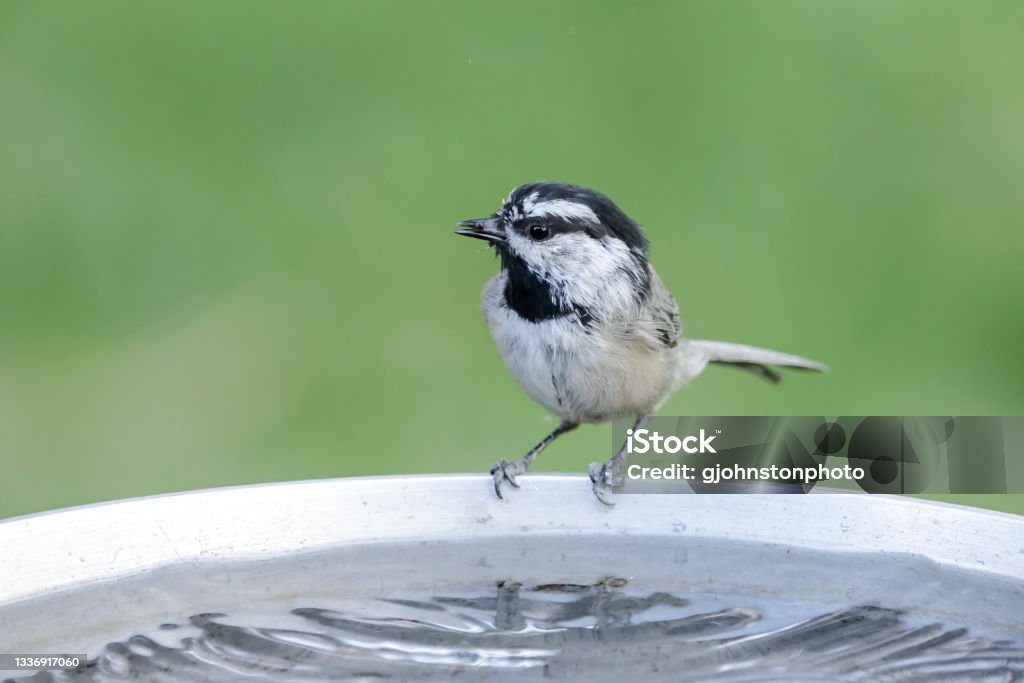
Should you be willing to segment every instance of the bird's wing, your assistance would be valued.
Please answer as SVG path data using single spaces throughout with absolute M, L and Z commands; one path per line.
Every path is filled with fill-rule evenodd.
M 655 349 L 675 348 L 682 333 L 682 327 L 676 302 L 652 267 L 650 273 L 650 286 L 648 295 L 637 310 L 635 318 L 623 323 L 621 332 L 629 341 L 637 342 Z

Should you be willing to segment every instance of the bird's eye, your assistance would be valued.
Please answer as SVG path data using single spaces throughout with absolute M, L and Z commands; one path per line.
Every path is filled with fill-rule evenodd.
M 528 227 L 528 233 L 530 238 L 535 241 L 540 241 L 550 237 L 550 229 L 544 225 L 535 224 Z

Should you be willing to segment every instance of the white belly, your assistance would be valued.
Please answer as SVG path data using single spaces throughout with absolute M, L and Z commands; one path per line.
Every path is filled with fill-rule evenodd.
M 676 355 L 672 349 L 656 348 L 640 343 L 628 343 L 597 327 L 588 332 L 572 317 L 558 318 L 536 323 L 529 322 L 501 305 L 488 306 L 488 297 L 495 294 L 496 283 L 492 282 L 485 292 L 485 314 L 494 339 L 510 371 L 523 388 L 533 399 L 564 420 L 575 422 L 602 422 L 621 417 L 630 417 L 654 412 L 672 390 L 676 377 Z

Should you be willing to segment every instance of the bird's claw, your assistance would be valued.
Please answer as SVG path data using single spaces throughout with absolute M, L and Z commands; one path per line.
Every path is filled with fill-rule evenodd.
M 492 467 L 490 472 L 493 477 L 495 493 L 499 499 L 503 499 L 503 495 L 501 491 L 501 485 L 506 481 L 515 488 L 520 488 L 516 478 L 517 474 L 521 473 L 520 469 L 517 463 L 511 462 L 505 459 L 501 459 Z
M 609 506 L 613 506 L 616 504 L 608 498 L 612 493 L 613 486 L 617 483 L 617 474 L 614 467 L 607 463 L 591 463 L 588 469 L 589 476 L 593 484 L 593 492 L 596 498 L 603 504 Z

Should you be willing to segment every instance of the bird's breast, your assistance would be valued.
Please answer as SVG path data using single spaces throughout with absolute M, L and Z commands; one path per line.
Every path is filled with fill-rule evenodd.
M 483 309 L 492 335 L 511 374 L 533 399 L 563 419 L 574 422 L 601 422 L 616 418 L 653 412 L 669 392 L 674 376 L 675 354 L 668 349 L 653 348 L 648 344 L 632 342 L 619 324 L 614 328 L 590 321 L 588 325 L 575 314 L 536 322 L 528 321 L 505 305 L 500 295 L 503 283 L 492 281 L 484 293 Z

